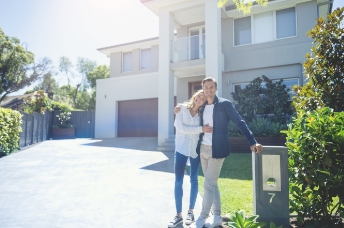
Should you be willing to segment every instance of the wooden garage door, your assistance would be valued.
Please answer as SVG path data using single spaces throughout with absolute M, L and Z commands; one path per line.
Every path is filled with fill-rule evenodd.
M 118 137 L 156 137 L 158 134 L 158 98 L 154 98 L 152 99 L 144 99 L 138 100 L 122 101 L 118 102 Z

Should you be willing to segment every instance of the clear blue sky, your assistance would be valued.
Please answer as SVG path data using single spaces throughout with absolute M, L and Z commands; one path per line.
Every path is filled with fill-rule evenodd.
M 43 57 L 47 57 L 53 60 L 57 72 L 58 61 L 61 56 L 67 56 L 74 64 L 79 56 L 94 60 L 99 64 L 105 64 L 109 65 L 109 59 L 97 50 L 99 48 L 142 39 L 158 36 L 158 17 L 137 0 L 0 0 L 0 26 L 6 35 L 19 38 L 21 42 L 27 44 L 27 49 L 35 54 L 37 60 Z M 344 6 L 344 0 L 335 0 L 334 3 L 335 8 Z

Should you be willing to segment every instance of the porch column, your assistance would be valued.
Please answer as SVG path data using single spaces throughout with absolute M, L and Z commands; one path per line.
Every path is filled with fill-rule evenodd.
M 174 119 L 173 107 L 174 109 L 174 77 L 173 73 L 170 68 L 171 53 L 172 47 L 171 47 L 174 34 L 174 20 L 173 16 L 170 12 L 166 10 L 162 10 L 159 14 L 159 63 L 158 104 L 158 143 L 160 147 L 164 143 L 168 136 L 174 133 L 173 123 Z
M 205 77 L 212 77 L 216 79 L 218 83 L 218 90 L 217 95 L 222 96 L 222 64 L 223 59 L 222 57 L 221 34 L 221 9 L 217 7 L 218 0 L 205 0 L 205 20 L 206 54 L 206 58 L 205 63 L 206 73 Z

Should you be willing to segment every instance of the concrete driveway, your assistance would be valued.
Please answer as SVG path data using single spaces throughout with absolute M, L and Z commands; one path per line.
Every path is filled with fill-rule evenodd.
M 173 161 L 174 153 L 169 152 L 165 153 L 156 151 L 157 143 L 157 138 L 119 138 L 99 140 L 87 139 L 46 141 L 14 154 L 0 158 L 0 228 L 17 227 L 47 228 L 58 227 L 116 227 L 161 228 L 166 227 L 175 214 L 173 190 L 174 186 Z M 183 212 L 185 217 L 188 208 L 189 196 L 189 178 L 186 174 L 184 182 Z M 201 197 L 199 196 L 196 204 L 195 215 L 199 215 L 201 207 Z

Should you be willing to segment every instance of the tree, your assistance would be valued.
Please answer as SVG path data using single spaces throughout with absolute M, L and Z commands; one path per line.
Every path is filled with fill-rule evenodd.
M 306 76 L 312 81 L 314 91 L 321 94 L 321 98 L 325 105 L 337 111 L 344 111 L 344 28 L 341 28 L 340 24 L 344 17 L 343 10 L 344 12 L 344 7 L 341 8 L 334 11 L 329 15 L 327 20 L 323 18 L 318 18 L 315 27 L 306 34 L 310 37 L 314 39 L 313 43 L 312 52 L 306 55 L 306 59 L 304 64 Z
M 43 90 L 44 92 L 49 93 L 51 92 L 56 93 L 59 89 L 58 83 L 56 81 L 53 77 L 52 73 L 51 72 L 47 72 L 49 73 L 44 74 L 42 80 L 39 84 L 35 86 L 33 90 L 35 91 L 39 90 Z
M 12 37 L 6 36 L 0 28 L 0 102 L 9 94 L 17 91 L 27 86 L 29 86 L 34 82 L 41 78 L 48 70 L 48 69 L 52 61 L 46 58 L 42 59 L 39 63 L 34 63 L 34 54 L 28 51 L 20 44 L 20 40 L 16 38 Z
M 102 79 L 109 78 L 110 74 L 110 70 L 109 66 L 105 65 L 100 65 L 98 66 L 86 76 L 88 81 L 91 88 L 94 89 L 96 88 L 96 80 L 98 79 Z
M 92 93 L 89 103 L 90 101 L 89 109 L 91 110 L 95 110 L 96 94 L 96 80 L 99 79 L 109 78 L 110 74 L 110 70 L 109 66 L 105 65 L 99 65 L 91 72 L 87 75 L 87 79 L 91 88 L 93 89 Z
M 96 62 L 94 61 L 89 60 L 85 58 L 79 57 L 77 61 L 77 63 L 76 67 L 79 74 L 77 80 L 76 88 L 75 89 L 73 93 L 73 101 L 75 109 L 76 107 L 76 101 L 78 94 L 78 92 L 82 90 L 86 90 L 88 88 L 89 84 L 87 79 L 87 75 L 91 72 L 93 71 L 96 66 Z
M 71 62 L 68 57 L 63 56 L 61 57 L 60 58 L 59 65 L 59 69 L 61 73 L 63 73 L 67 80 L 67 85 L 69 86 L 71 85 L 71 81 L 74 75 L 73 76 L 72 68 L 73 66 Z
M 304 66 L 309 82 L 303 87 L 294 87 L 298 95 L 293 99 L 296 110 L 296 116 L 288 126 L 288 130 L 283 132 L 287 134 L 287 142 L 289 161 L 290 203 L 290 213 L 297 212 L 297 222 L 305 227 L 336 227 L 341 224 L 341 220 L 337 219 L 344 216 L 344 158 L 343 154 L 344 148 L 344 66 L 344 29 L 339 26 L 344 17 L 344 7 L 332 12 L 326 19 L 322 18 L 317 19 L 315 27 L 308 32 L 308 36 L 314 39 L 314 45 L 311 53 L 306 55 Z
M 253 2 L 257 2 L 258 4 L 263 6 L 263 7 L 267 6 L 268 2 L 268 0 L 233 0 L 234 4 L 235 3 L 237 10 L 242 11 L 243 11 L 244 14 L 249 14 L 253 5 Z M 229 1 L 227 0 L 218 0 L 218 7 L 221 8 Z

